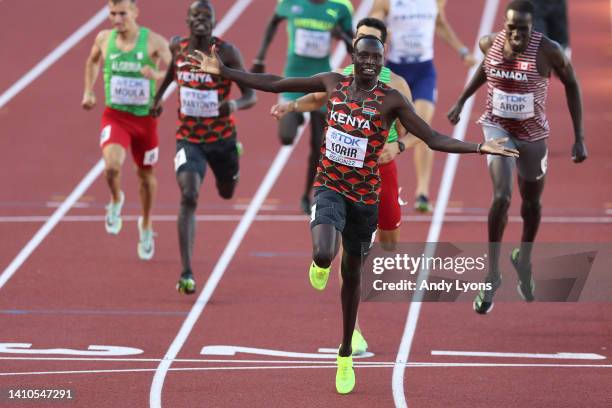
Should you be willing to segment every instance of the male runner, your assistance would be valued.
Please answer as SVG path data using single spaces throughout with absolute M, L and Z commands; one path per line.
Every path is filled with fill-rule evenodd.
M 490 312 L 493 306 L 493 295 L 501 283 L 501 274 L 499 270 L 499 246 L 506 226 L 508 209 L 511 201 L 513 171 L 515 164 L 518 171 L 518 183 L 522 201 L 521 212 L 523 227 L 520 249 L 513 250 L 511 260 L 518 274 L 518 289 L 523 299 L 529 302 L 535 300 L 530 258 L 532 246 L 540 223 L 541 211 L 540 197 L 543 191 L 547 166 L 547 139 L 549 135 L 549 124 L 545 114 L 545 106 L 550 76 L 553 71 L 565 86 L 566 97 L 573 124 L 575 141 L 572 150 L 572 160 L 578 164 L 588 158 L 583 133 L 581 92 L 571 64 L 558 44 L 532 29 L 534 12 L 533 5 L 528 0 L 514 0 L 506 7 L 504 28 L 501 32 L 488 35 L 480 39 L 480 48 L 486 57 L 455 105 L 448 113 L 449 120 L 455 125 L 459 120 L 462 108 L 466 100 L 486 82 L 488 86 L 486 109 L 479 121 L 482 125 L 485 140 L 508 139 L 507 146 L 520 151 L 520 159 L 488 157 L 488 166 L 494 189 L 493 201 L 488 215 L 489 269 L 486 281 L 492 283 L 492 290 L 478 293 L 473 305 L 476 312 L 482 314 Z
M 265 56 L 279 25 L 283 20 L 287 20 L 288 44 L 287 56 L 284 72 L 285 77 L 306 77 L 331 70 L 330 60 L 332 36 L 339 30 L 349 52 L 352 35 L 352 16 L 353 8 L 350 0 L 279 0 L 275 12 L 267 26 L 262 44 L 253 65 L 251 72 L 265 72 Z M 325 126 L 325 111 L 313 111 L 310 116 L 311 132 L 310 154 L 308 160 L 305 187 L 300 203 L 301 208 L 306 214 L 310 214 L 311 202 L 311 191 L 319 156 L 319 147 L 323 138 L 323 130 Z M 278 133 L 282 145 L 292 145 L 297 135 L 297 130 L 304 120 L 302 113 L 293 112 L 282 119 L 279 124 Z M 293 92 L 283 94 L 281 100 L 293 101 L 303 94 Z
M 391 38 L 387 66 L 406 80 L 413 94 L 416 112 L 426 123 L 431 124 L 434 113 L 437 96 L 436 80 L 437 74 L 433 63 L 434 53 L 434 33 L 436 33 L 458 53 L 466 66 L 473 66 L 476 61 L 467 48 L 459 39 L 448 22 L 444 11 L 446 0 L 375 0 L 370 16 L 386 21 Z M 431 211 L 429 190 L 434 154 L 425 144 L 420 143 L 415 148 L 413 157 L 417 182 L 415 194 L 416 198 L 414 206 L 417 211 L 424 212 Z
M 392 249 L 399 242 L 401 218 L 401 210 L 399 202 L 397 168 L 395 161 L 396 155 L 404 151 L 407 145 L 411 145 L 415 143 L 414 139 L 419 140 L 412 136 L 407 134 L 401 125 L 396 121 L 391 128 L 384 148 L 379 159 L 379 168 L 381 180 L 381 187 L 378 214 L 377 236 L 381 244 L 386 248 Z M 294 101 L 281 103 L 273 106 L 270 113 L 278 119 L 290 112 L 306 112 L 320 109 L 328 99 L 326 93 L 322 92 L 305 95 Z M 366 35 L 373 35 L 386 44 L 387 34 L 386 25 L 380 20 L 368 17 L 359 21 L 356 28 L 355 40 Z M 395 74 L 386 67 L 383 67 L 379 76 L 380 81 L 399 91 L 407 100 L 411 101 L 412 97 L 409 87 L 403 78 Z M 352 340 L 352 347 L 353 355 L 366 353 L 368 345 L 363 335 L 357 318 Z M 353 75 L 355 66 L 351 65 L 337 71 L 346 75 Z M 404 135 L 398 140 L 398 133 Z
M 195 281 L 193 275 L 191 261 L 196 229 L 195 213 L 198 202 L 199 190 L 205 174 L 207 162 L 215 175 L 218 194 L 225 199 L 231 199 L 238 181 L 239 171 L 239 155 L 237 149 L 236 128 L 232 113 L 239 109 L 246 109 L 254 105 L 256 101 L 255 93 L 252 89 L 240 86 L 242 96 L 238 99 L 229 99 L 232 81 L 218 76 L 202 73 L 191 73 L 187 61 L 187 55 L 195 50 L 208 51 L 212 45 L 217 46 L 223 63 L 232 68 L 244 70 L 241 53 L 233 45 L 220 39 L 212 34 L 215 23 L 215 10 L 208 0 L 196 0 L 189 7 L 187 21 L 190 31 L 189 38 L 174 37 L 171 41 L 172 62 L 155 99 L 153 110 L 155 114 L 160 114 L 162 96 L 174 79 L 179 86 L 179 102 L 175 165 L 176 177 L 181 193 L 180 211 L 178 217 L 178 231 L 182 270 L 176 289 L 181 293 L 190 294 L 195 293 Z
M 568 21 L 567 0 L 533 0 L 534 8 L 534 30 L 540 32 L 552 40 L 557 42 L 563 49 L 567 57 L 571 60 L 571 50 L 569 36 Z
M 386 141 L 391 123 L 397 118 L 407 131 L 418 137 L 435 150 L 459 153 L 485 153 L 515 156 L 517 151 L 503 147 L 503 141 L 492 140 L 482 144 L 466 143 L 440 134 L 432 129 L 413 112 L 410 102 L 397 91 L 390 88 L 378 80 L 384 59 L 384 45 L 376 36 L 364 36 L 356 40 L 353 53 L 354 75 L 345 75 L 329 72 L 306 78 L 285 78 L 273 75 L 247 73 L 229 68 L 223 65 L 214 51 L 210 57 L 198 51 L 196 56 L 191 56 L 194 69 L 221 75 L 244 85 L 268 92 L 326 92 L 329 96 L 325 143 L 321 147 L 321 156 L 314 185 L 316 189 L 311 224 L 313 259 L 309 272 L 318 287 L 324 287 L 328 278 L 331 264 L 338 252 L 341 236 L 343 247 L 341 270 L 343 280 L 341 292 L 343 320 L 343 340 L 338 352 L 336 382 L 336 390 L 342 394 L 351 392 L 356 381 L 352 366 L 351 343 L 360 297 L 360 279 L 362 263 L 368 251 L 362 249 L 362 244 L 371 244 L 376 229 L 380 182 L 378 160 Z
M 142 215 L 138 220 L 139 239 L 137 250 L 140 259 L 149 260 L 154 256 L 154 242 L 152 225 L 150 216 L 157 185 L 152 166 L 158 161 L 158 139 L 156 119 L 148 115 L 155 93 L 155 82 L 166 74 L 157 69 L 160 61 L 169 64 L 171 57 L 166 39 L 144 27 L 140 27 L 136 22 L 139 12 L 134 0 L 110 0 L 108 4 L 110 20 L 114 29 L 99 31 L 86 63 L 84 94 L 82 102 L 83 109 L 90 110 L 97 104 L 93 88 L 99 73 L 100 62 L 104 61 L 104 75 L 106 107 L 102 117 L 100 143 L 105 164 L 105 175 L 111 194 L 111 201 L 106 208 L 105 227 L 108 234 L 118 234 L 122 227 L 121 211 L 125 198 L 120 186 L 121 170 L 127 151 L 130 147 L 138 175 Z

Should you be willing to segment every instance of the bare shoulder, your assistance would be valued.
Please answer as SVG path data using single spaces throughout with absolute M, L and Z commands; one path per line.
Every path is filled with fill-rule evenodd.
M 149 39 L 149 43 L 155 46 L 156 49 L 160 49 L 163 47 L 167 48 L 168 46 L 169 48 L 169 43 L 165 37 L 153 31 L 150 31 Z
M 412 95 L 408 84 L 404 78 L 392 72 L 391 73 L 391 77 L 390 86 L 395 89 L 397 90 L 409 99 L 412 99 Z
M 107 30 L 101 30 L 97 35 L 94 41 L 96 45 L 100 46 L 101 47 L 106 43 L 107 43 L 110 36 L 112 30 L 111 30 L 105 29 Z
M 493 33 L 484 36 L 480 38 L 479 42 L 479 46 L 484 55 L 489 50 L 495 40 L 495 39 L 499 33 Z
M 545 36 L 543 36 L 540 46 L 541 51 L 551 60 L 562 60 L 564 57 L 564 53 L 563 49 L 560 44 L 552 40 Z

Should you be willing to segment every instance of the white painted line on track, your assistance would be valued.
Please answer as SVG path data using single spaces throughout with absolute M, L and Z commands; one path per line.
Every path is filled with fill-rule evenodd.
M 536 353 L 487 352 L 473 351 L 456 351 L 432 350 L 430 355 L 439 356 L 453 356 L 476 357 L 486 357 L 509 358 L 523 358 L 546 359 L 560 359 L 564 360 L 568 359 L 585 360 L 602 360 L 607 358 L 603 355 L 592 353 L 559 352 L 554 354 Z
M 396 365 L 393 370 L 392 379 L 392 389 L 395 406 L 399 408 L 408 408 L 404 388 L 404 374 L 415 332 L 422 303 L 423 292 L 419 291 L 414 295 L 410 305 L 404 330 L 396 358 Z M 441 183 L 431 225 L 429 230 L 427 239 L 426 256 L 435 251 L 435 244 L 438 240 L 449 199 L 460 155 L 454 154 L 449 154 L 446 160 Z M 491 32 L 499 4 L 499 0 L 487 0 L 483 12 L 474 48 L 474 55 L 482 55 L 478 44 L 481 37 Z M 453 138 L 464 139 L 475 98 L 471 97 L 465 104 L 462 113 L 462 119 L 454 129 Z M 478 63 L 467 72 L 466 85 L 481 64 Z M 428 271 L 421 269 L 417 278 L 419 282 L 426 278 Z
M 543 216 L 541 222 L 544 223 L 554 223 L 565 224 L 569 223 L 580 224 L 607 224 L 612 223 L 612 217 L 566 216 Z M 308 216 L 299 214 L 262 214 L 255 217 L 254 221 L 293 222 L 303 222 L 309 219 Z M 36 223 L 45 222 L 49 220 L 51 216 L 39 215 L 30 215 L 26 216 L 0 216 L 0 223 Z M 243 214 L 201 214 L 196 216 L 196 221 L 217 222 L 231 222 L 238 221 L 242 218 Z M 75 215 L 71 216 L 65 216 L 61 218 L 60 222 L 93 222 L 97 223 L 104 221 L 104 215 Z M 487 222 L 487 216 L 450 216 L 446 215 L 444 222 L 467 223 L 477 222 L 482 223 Z M 154 222 L 176 222 L 178 216 L 170 214 L 158 214 L 151 217 Z M 418 216 L 402 216 L 402 221 L 417 222 L 431 222 L 434 217 L 425 215 Z M 139 215 L 122 215 L 123 221 L 134 222 L 138 219 Z M 522 223 L 522 218 L 519 216 L 509 216 L 509 222 L 514 223 Z
M 551 364 L 491 363 L 445 363 L 423 362 L 414 362 L 405 364 L 405 368 L 555 368 L 553 369 L 561 368 L 565 369 L 569 368 L 582 369 L 586 368 L 607 369 L 612 369 L 612 364 Z M 337 369 L 336 363 L 330 364 L 301 365 L 247 366 L 191 367 L 173 368 L 169 368 L 168 371 L 224 371 L 269 370 L 298 369 Z M 113 369 L 91 370 L 73 370 L 51 371 L 19 372 L 0 372 L 0 377 L 47 375 L 92 374 L 138 373 L 141 372 L 152 372 L 156 369 L 145 369 Z M 398 365 L 394 362 L 384 362 L 369 364 L 354 362 L 354 367 L 365 368 L 378 368 L 391 369 Z M 239 360 L 235 363 L 241 363 Z M 308 362 L 312 364 L 317 362 Z M 285 362 L 291 364 L 291 362 Z
M 52 215 L 0 275 L 0 290 L 53 229 L 93 183 L 104 170 L 104 162 L 101 158 L 79 183 L 69 196 L 67 197 Z M 227 29 L 232 25 L 252 0 L 237 0 L 236 2 L 220 22 L 214 32 L 215 35 L 222 36 Z M 82 38 L 95 28 L 99 23 L 95 24 L 98 20 L 103 21 L 107 14 L 107 8 L 105 7 L 87 23 L 61 45 L 68 43 L 71 47 Z M 42 61 L 49 60 L 47 67 L 54 62 L 68 50 L 64 50 L 61 54 L 53 52 Z M 175 85 L 173 88 L 169 87 L 163 98 L 165 101 L 177 87 Z M 36 71 L 36 76 L 41 74 L 40 68 L 42 62 L 30 72 Z M 10 91 L 14 86 L 0 97 L 0 101 Z M 19 92 L 26 84 L 15 92 Z
M 108 14 L 108 10 L 106 6 L 99 11 L 89 20 L 72 34 L 35 66 L 2 94 L 0 97 L 0 109 L 25 88 L 41 75 L 52 65 L 64 55 L 106 19 Z
M 175 359 L 202 313 L 232 259 L 269 192 L 278 178 L 303 132 L 308 121 L 307 119 L 298 131 L 297 139 L 292 145 L 281 147 L 239 224 L 234 231 L 229 241 L 189 314 L 183 323 L 176 337 L 170 346 L 155 373 L 150 392 L 149 404 L 153 408 L 161 408 L 162 391 L 165 378 L 173 359 Z M 346 54 L 343 44 L 337 46 L 332 58 L 332 67 L 338 67 L 342 62 Z M 363 17 L 371 7 L 371 0 L 363 0 L 354 16 L 354 22 Z

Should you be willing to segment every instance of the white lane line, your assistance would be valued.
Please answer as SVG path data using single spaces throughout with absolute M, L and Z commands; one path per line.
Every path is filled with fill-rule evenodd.
M 0 276 L 0 289 L 1 289 L 59 222 L 104 170 L 104 162 L 101 158 L 81 181 L 73 191 L 62 203 L 52 215 L 38 231 L 3 272 Z M 219 23 L 218 26 L 222 29 L 216 29 L 214 34 L 220 36 L 235 22 L 238 17 L 251 2 L 253 0 L 238 0 Z M 70 44 L 74 45 L 76 38 L 80 39 L 92 30 L 100 23 L 92 25 L 101 18 L 100 22 L 103 21 L 107 14 L 107 9 L 105 6 L 101 11 L 67 40 L 63 44 L 74 38 Z M 163 98 L 165 101 L 176 87 L 169 88 Z M 47 64 L 49 65 L 56 61 L 65 51 Z M 37 69 L 42 63 L 41 62 L 33 71 Z M 54 55 L 55 51 L 49 55 Z M 79 33 L 80 37 L 75 35 Z
M 72 206 L 84 193 L 98 176 L 104 167 L 104 163 L 100 161 L 91 169 L 61 205 L 36 233 L 1 274 L 0 277 L 0 289 L 4 286 L 9 279 L 13 276 L 18 269 L 28 258 L 32 253 L 59 222 L 64 215 L 69 211 Z
M 432 350 L 430 355 L 445 356 L 455 356 L 478 357 L 516 358 L 552 359 L 563 359 L 592 360 L 602 360 L 607 358 L 603 355 L 592 353 L 557 352 L 553 354 L 535 353 L 520 353 L 498 352 L 463 351 Z
M 90 19 L 65 40 L 42 60 L 1 95 L 0 96 L 0 109 L 25 88 L 43 73 L 52 65 L 99 25 L 107 18 L 108 12 L 106 5 Z
M 422 362 L 414 362 L 405 364 L 407 368 L 566 368 L 577 368 L 581 369 L 585 368 L 612 369 L 612 364 L 522 364 L 518 363 L 514 364 L 510 363 L 505 364 L 487 363 L 444 363 Z M 232 366 L 210 367 L 194 367 L 170 368 L 169 371 L 183 372 L 186 371 L 231 371 L 260 370 L 308 369 L 337 369 L 336 363 L 328 364 L 305 365 L 265 366 Z M 105 374 L 128 373 L 151 372 L 156 371 L 153 368 L 149 369 L 118 369 L 84 370 L 46 371 L 26 372 L 0 372 L 0 377 L 46 375 L 87 374 Z M 398 364 L 392 362 L 384 362 L 372 364 L 365 364 L 354 361 L 354 367 L 365 368 L 378 368 L 391 369 Z
M 569 223 L 582 224 L 605 224 L 612 223 L 612 217 L 567 216 L 543 216 L 541 222 L 544 223 L 555 223 L 565 224 Z M 309 219 L 307 215 L 293 214 L 264 214 L 255 216 L 254 221 L 293 222 L 303 222 Z M 39 215 L 32 215 L 28 216 L 0 216 L 0 223 L 36 223 L 45 222 L 49 220 L 51 216 Z M 243 214 L 201 214 L 196 216 L 196 221 L 217 222 L 223 222 L 238 221 L 242 218 Z M 74 215 L 61 217 L 61 222 L 101 222 L 105 219 L 103 215 Z M 446 215 L 444 221 L 459 223 L 487 222 L 487 216 L 453 216 Z M 178 216 L 170 214 L 158 214 L 151 217 L 154 222 L 176 222 Z M 422 216 L 402 216 L 402 221 L 417 222 L 431 222 L 434 217 L 424 215 Z M 134 222 L 138 219 L 139 215 L 122 215 L 123 221 Z M 522 218 L 519 216 L 510 216 L 508 222 L 515 223 L 522 223 Z
M 396 407 L 403 408 L 408 407 L 404 390 L 404 374 L 415 332 L 421 307 L 422 292 L 416 292 L 411 301 L 403 334 L 396 358 L 397 365 L 393 368 L 392 381 L 393 398 Z M 426 242 L 434 244 L 427 245 L 426 251 L 433 253 L 435 249 L 435 244 L 438 240 L 450 194 L 459 158 L 457 154 L 451 154 L 447 157 L 432 222 Z M 491 32 L 500 0 L 487 0 L 483 12 L 474 48 L 474 55 L 478 55 L 482 58 L 478 42 L 481 37 Z M 462 114 L 462 119 L 454 129 L 453 138 L 464 139 L 475 98 L 471 97 L 464 106 Z M 466 85 L 480 65 L 478 63 L 467 72 Z M 418 277 L 419 281 L 426 278 L 428 271 L 420 270 Z
M 297 139 L 291 146 L 284 146 L 280 148 L 273 162 L 240 222 L 233 233 L 231 238 L 214 268 L 203 289 L 176 336 L 155 373 L 151 387 L 149 402 L 151 408 L 161 408 L 161 396 L 165 378 L 172 361 L 176 358 L 212 295 L 248 230 L 269 192 L 278 178 L 303 132 L 308 121 L 307 119 L 298 131 Z M 332 67 L 337 67 L 341 64 L 346 54 L 343 44 L 337 46 L 332 58 Z M 358 21 L 371 7 L 371 0 L 363 0 L 355 14 L 354 21 Z

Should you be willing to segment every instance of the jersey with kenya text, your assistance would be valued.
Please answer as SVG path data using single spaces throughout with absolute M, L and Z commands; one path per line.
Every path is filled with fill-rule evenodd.
M 230 97 L 231 81 L 221 76 L 191 72 L 187 61 L 189 38 L 180 39 L 179 48 L 175 61 L 175 79 L 179 87 L 178 97 L 179 101 L 178 117 L 179 116 L 176 138 L 180 140 L 186 140 L 193 143 L 213 143 L 223 139 L 227 139 L 236 136 L 236 129 L 234 120 L 232 116 L 219 116 L 219 106 Z M 219 49 L 223 42 L 219 38 L 214 37 L 213 42 Z
M 345 76 L 329 97 L 327 108 L 327 127 L 325 133 L 325 140 L 321 147 L 321 154 L 314 186 L 323 186 L 340 193 L 352 201 L 367 204 L 376 204 L 379 200 L 381 181 L 378 166 L 378 160 L 388 136 L 388 129 L 385 129 L 381 109 L 384 99 L 391 88 L 379 81 L 376 87 L 369 93 L 369 97 L 363 100 L 352 100 L 349 96 L 349 87 L 354 80 L 354 76 Z
M 514 60 L 506 60 L 503 55 L 503 50 L 506 34 L 504 29 L 496 37 L 486 56 L 484 66 L 488 87 L 486 109 L 478 123 L 502 128 L 520 140 L 535 141 L 549 136 L 549 125 L 545 112 L 545 108 L 549 82 L 549 78 L 541 76 L 537 67 L 537 55 L 543 37 L 541 33 L 533 31 L 527 49 Z

